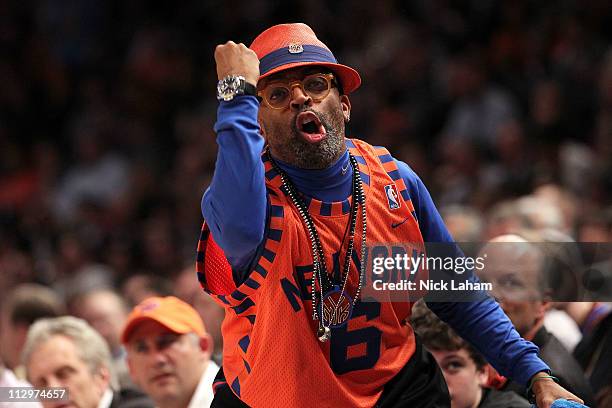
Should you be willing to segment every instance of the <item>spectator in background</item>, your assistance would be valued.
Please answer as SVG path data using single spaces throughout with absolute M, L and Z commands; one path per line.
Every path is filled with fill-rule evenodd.
M 440 213 L 451 235 L 466 256 L 475 256 L 481 242 L 484 229 L 484 223 L 481 215 L 473 208 L 469 206 L 457 205 L 453 205 L 440 208 Z
M 563 215 L 560 208 L 555 204 L 544 199 L 536 197 L 532 195 L 528 195 L 518 198 L 516 201 L 517 211 L 521 219 L 525 220 L 528 228 L 536 230 L 552 229 L 566 232 L 570 231 L 564 230 Z
M 480 169 L 477 186 L 481 194 L 488 197 L 479 197 L 481 201 L 487 198 L 486 204 L 490 204 L 494 200 L 526 194 L 530 192 L 537 169 L 532 166 L 534 152 L 529 149 L 525 132 L 520 121 L 514 119 L 499 124 L 495 132 L 494 151 L 496 160 L 487 164 L 480 164 Z
M 21 283 L 30 282 L 35 278 L 36 273 L 32 265 L 32 260 L 29 253 L 20 248 L 16 240 L 12 238 L 12 233 L 8 231 L 8 228 L 0 228 L 0 271 L 2 275 L 2 279 L 0 279 L 0 302 Z
M 35 388 L 58 387 L 66 388 L 69 400 L 68 404 L 82 408 L 153 408 L 152 404 L 142 393 L 128 389 L 119 390 L 112 366 L 109 348 L 103 338 L 83 320 L 69 316 L 40 320 L 30 328 L 22 356 L 28 379 Z M 43 401 L 43 407 L 63 406 L 67 401 Z
M 576 234 L 578 242 L 584 242 L 585 244 L 581 246 L 585 263 L 589 266 L 582 278 L 582 283 L 587 291 L 590 292 L 588 300 L 604 301 L 612 299 L 612 206 L 605 210 L 595 210 L 581 215 L 578 220 L 576 226 Z M 579 326 L 583 325 L 581 318 L 572 312 L 574 318 Z M 588 334 L 588 330 L 583 329 L 584 335 Z
M 574 355 L 584 370 L 597 396 L 603 396 L 603 391 L 606 386 L 612 386 L 612 350 L 610 346 L 612 342 L 612 305 L 608 303 L 596 302 L 572 302 L 565 304 L 565 310 L 578 324 L 584 335 L 583 339 L 575 348 Z
M 105 144 L 108 136 L 112 131 L 112 116 L 105 111 L 87 112 L 78 118 L 73 125 L 73 147 L 74 161 L 60 181 L 55 196 L 54 206 L 55 214 L 59 219 L 65 222 L 74 222 L 80 219 L 86 220 L 97 212 L 109 211 L 106 218 L 96 219 L 96 224 L 110 222 L 108 216 L 129 188 L 129 167 L 124 158 L 108 149 Z M 102 228 L 102 224 L 95 227 Z
M 501 201 L 492 207 L 487 216 L 484 238 L 487 239 L 521 230 L 544 230 L 549 229 L 561 231 L 567 235 L 570 231 L 570 227 L 565 223 L 562 210 L 556 202 L 542 195 L 527 195 L 511 200 Z
M 172 286 L 170 281 L 162 277 L 146 273 L 137 273 L 132 275 L 123 282 L 121 291 L 122 296 L 126 303 L 132 307 L 151 297 L 158 296 L 166 296 L 172 294 Z
M 468 242 L 478 242 L 482 239 L 483 227 L 482 215 L 473 208 L 464 206 L 454 205 L 452 206 L 444 207 L 439 210 L 445 223 L 454 240 L 459 243 Z
M 550 263 L 546 256 L 555 256 L 554 252 L 545 252 L 541 236 L 534 232 L 524 232 L 519 235 L 502 235 L 491 240 L 481 251 L 481 256 L 487 255 L 486 267 L 477 273 L 484 282 L 490 282 L 493 286 L 492 294 L 498 299 L 503 310 L 510 319 L 521 336 L 537 345 L 540 350 L 539 356 L 551 367 L 553 375 L 557 377 L 561 385 L 583 399 L 588 406 L 593 406 L 594 399 L 592 391 L 580 366 L 554 335 L 550 334 L 544 327 L 544 316 L 550 305 L 551 292 L 554 285 L 551 276 L 545 274 L 544 267 Z M 524 388 L 512 381 L 506 381 L 500 389 L 514 391 L 526 397 Z
M 544 240 L 543 249 L 548 253 L 544 275 L 552 293 L 551 298 L 556 302 L 551 302 L 544 319 L 544 327 L 558 339 L 565 348 L 571 353 L 582 338 L 582 334 L 576 322 L 559 306 L 566 302 L 583 299 L 587 296 L 582 289 L 584 285 L 584 275 L 580 276 L 584 268 L 584 262 L 580 248 L 570 236 L 555 229 L 542 229 L 535 238 Z
M 477 193 L 477 186 L 474 181 L 479 179 L 480 167 L 484 159 L 481 150 L 471 141 L 458 138 L 445 141 L 443 146 L 440 149 L 442 163 L 436 169 L 435 178 L 440 187 L 440 201 L 443 205 L 462 204 L 470 204 L 476 199 Z
M 487 240 L 502 235 L 527 228 L 528 228 L 528 222 L 519 213 L 515 200 L 505 200 L 497 203 L 490 208 L 486 216 L 485 229 L 482 239 Z
M 30 387 L 32 385 L 25 381 L 18 379 L 11 370 L 3 366 L 0 360 L 0 388 L 9 387 Z M 38 402 L 16 402 L 0 401 L 0 408 L 40 408 L 43 406 Z
M 483 53 L 476 46 L 472 46 L 454 56 L 448 65 L 449 73 L 448 88 L 452 97 L 456 98 L 442 133 L 442 143 L 452 139 L 483 148 L 487 151 L 492 151 L 495 144 L 496 134 L 500 125 L 517 118 L 518 114 L 518 108 L 512 96 L 489 80 Z
M 81 267 L 72 274 L 60 279 L 54 283 L 53 288 L 64 295 L 65 299 L 69 302 L 79 295 L 99 288 L 112 287 L 114 282 L 114 271 L 105 264 L 90 262 Z
M 39 319 L 49 317 L 56 317 L 65 313 L 65 305 L 55 292 L 48 288 L 37 284 L 24 284 L 18 286 L 3 299 L 0 314 L 0 346 L 1 360 L 7 368 L 13 370 L 18 378 L 25 379 L 25 374 L 20 364 L 20 356 L 25 343 L 29 327 Z
M 544 154 L 548 160 L 554 159 L 554 152 L 558 146 L 567 136 L 568 129 L 567 125 L 564 121 L 561 84 L 557 81 L 552 79 L 541 79 L 536 82 L 531 90 L 531 94 L 529 100 L 529 129 L 535 145 L 534 147 Z
M 577 221 L 575 228 L 575 232 L 578 242 L 612 242 L 612 207 L 610 207 L 606 210 L 593 211 L 586 214 L 582 214 Z
M 573 235 L 573 231 L 579 209 L 578 207 L 579 199 L 567 189 L 558 184 L 548 183 L 549 184 L 544 184 L 534 189 L 532 196 L 550 203 L 558 208 L 562 215 L 562 222 L 560 230 L 569 235 Z
M 143 252 L 142 266 L 151 274 L 155 276 L 169 276 L 175 271 L 176 265 L 180 265 L 181 260 L 179 257 L 180 252 L 177 246 L 178 238 L 176 226 L 172 214 L 169 209 L 164 208 L 153 216 L 148 218 L 143 224 L 142 250 Z
M 196 310 L 176 297 L 155 297 L 147 299 L 135 307 L 130 314 L 121 337 L 127 349 L 129 370 L 134 382 L 152 398 L 158 408 L 208 408 L 214 399 L 212 385 L 219 368 L 210 358 L 214 348 L 211 336 L 207 333 L 203 323 Z
M 506 392 L 485 388 L 488 376 L 486 360 L 472 346 L 459 336 L 445 323 L 438 318 L 426 306 L 424 302 L 420 301 L 413 306 L 410 321 L 416 333 L 423 342 L 424 346 L 432 355 L 442 370 L 451 398 L 451 408 L 527 408 L 531 406 L 525 399 L 510 390 Z
M 77 297 L 71 304 L 72 314 L 85 320 L 103 337 L 109 346 L 114 370 L 119 382 L 120 387 L 125 388 L 133 385 L 129 376 L 126 360 L 126 354 L 120 339 L 121 333 L 128 316 L 128 309 L 124 301 L 117 292 L 111 289 L 97 289 L 84 293 Z
M 559 305 L 565 302 L 553 302 L 545 314 L 544 323 L 545 328 L 554 335 L 558 339 L 568 352 L 572 353 L 577 344 L 581 341 L 582 335 L 576 323 Z
M 609 46 L 610 42 L 608 40 L 608 47 L 599 67 L 599 76 L 596 91 L 598 94 L 599 110 L 595 119 L 596 127 L 594 134 L 593 147 L 598 157 L 599 171 L 601 183 L 598 185 L 595 183 L 591 185 L 591 194 L 598 198 L 600 202 L 608 203 L 612 201 L 612 143 L 610 143 L 612 132 L 612 47 Z
M 221 364 L 223 345 L 223 339 L 221 333 L 221 326 L 225 313 L 224 309 L 217 304 L 209 295 L 203 295 L 201 287 L 194 280 L 195 272 L 193 264 L 184 268 L 175 280 L 174 293 L 177 297 L 191 305 L 198 313 L 202 319 L 207 331 L 212 337 L 215 348 L 212 358 L 217 364 Z

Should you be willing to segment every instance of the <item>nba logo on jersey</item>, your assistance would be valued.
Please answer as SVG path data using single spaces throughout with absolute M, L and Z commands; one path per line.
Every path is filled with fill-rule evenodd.
M 401 200 L 400 202 L 399 196 L 396 185 L 394 183 L 392 184 L 386 185 L 384 188 L 388 202 L 389 208 L 392 210 L 399 209 L 401 205 Z

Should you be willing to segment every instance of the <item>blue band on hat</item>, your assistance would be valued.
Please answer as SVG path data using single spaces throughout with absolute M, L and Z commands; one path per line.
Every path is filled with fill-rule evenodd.
M 313 45 L 303 45 L 303 52 L 297 53 L 289 53 L 289 47 L 280 48 L 264 56 L 260 61 L 260 75 L 264 75 L 271 70 L 280 66 L 292 63 L 301 62 L 311 62 L 334 63 L 338 63 L 331 51 L 321 47 Z

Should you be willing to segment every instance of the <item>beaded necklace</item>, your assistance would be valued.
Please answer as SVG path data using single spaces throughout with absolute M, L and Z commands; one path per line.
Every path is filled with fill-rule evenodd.
M 358 299 L 362 287 L 365 274 L 366 233 L 367 232 L 365 198 L 361 177 L 355 157 L 349 153 L 349 160 L 353 170 L 352 181 L 352 201 L 349 220 L 349 238 L 342 271 L 341 286 L 334 285 L 328 275 L 325 257 L 317 230 L 304 202 L 285 171 L 280 168 L 271 155 L 268 147 L 266 153 L 275 171 L 280 175 L 285 194 L 289 197 L 299 213 L 303 224 L 306 228 L 310 242 L 313 261 L 313 270 L 311 286 L 313 320 L 318 321 L 317 337 L 322 342 L 328 341 L 331 336 L 331 328 L 340 327 L 347 323 L 351 316 L 352 310 Z M 354 250 L 354 240 L 359 206 L 361 209 L 362 231 L 361 248 L 361 259 L 358 286 L 353 300 L 346 292 L 346 287 L 350 270 L 351 260 Z M 318 300 L 317 297 L 316 288 L 317 282 L 319 287 Z

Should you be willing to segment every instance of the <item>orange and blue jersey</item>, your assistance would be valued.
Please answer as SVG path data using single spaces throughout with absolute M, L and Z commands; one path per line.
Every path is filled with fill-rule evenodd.
M 280 178 L 260 154 L 263 146 L 257 123 L 257 100 L 253 97 L 241 97 L 220 104 L 216 129 L 219 151 L 213 182 L 203 197 L 202 210 L 206 221 L 198 248 L 198 276 L 204 288 L 227 308 L 223 325 L 225 374 L 232 391 L 249 405 L 267 405 L 282 393 L 291 406 L 311 405 L 320 397 L 324 405 L 373 406 L 384 386 L 410 359 L 414 350 L 414 334 L 405 321 L 410 312 L 410 303 L 358 301 L 347 325 L 333 330 L 331 341 L 321 344 L 316 337 L 316 324 L 312 319 L 310 283 L 312 260 L 307 237 L 299 217 L 280 187 Z M 386 150 L 348 139 L 347 146 L 357 159 L 366 190 L 368 219 L 368 242 L 453 242 L 423 184 L 407 165 L 394 159 Z M 549 368 L 537 358 L 537 348 L 520 338 L 496 303 L 489 301 L 477 303 L 430 303 L 431 308 L 481 351 L 500 371 L 524 383 L 535 373 Z M 350 171 L 346 152 L 337 163 L 317 175 L 279 163 L 308 200 L 309 210 L 317 226 L 332 274 L 340 269 L 337 255 L 350 207 Z M 394 184 L 402 205 L 392 210 L 384 188 Z M 348 285 L 348 294 L 355 293 L 358 274 L 356 267 L 360 260 L 356 257 Z M 322 182 L 328 175 L 332 181 L 330 189 Z
M 201 261 L 198 265 L 202 284 L 228 311 L 223 327 L 224 342 L 223 365 L 225 375 L 234 392 L 250 406 L 267 406 L 281 394 L 284 406 L 324 406 L 332 401 L 335 406 L 373 407 L 385 386 L 408 361 L 415 349 L 414 333 L 406 321 L 410 313 L 410 302 L 359 301 L 346 325 L 332 330 L 331 341 L 320 343 L 316 337 L 317 325 L 312 319 L 311 292 L 312 262 L 309 240 L 299 214 L 282 190 L 280 177 L 273 169 L 268 159 L 264 159 L 271 212 L 261 256 L 245 282 L 232 288 L 223 278 L 219 279 L 218 260 L 212 259 L 213 253 L 207 253 L 207 246 L 214 245 L 206 231 L 200 247 Z M 398 170 L 392 160 L 384 161 L 390 154 L 383 148 L 376 149 L 362 142 L 347 140 L 349 149 L 358 162 L 366 196 L 368 239 L 374 242 L 390 242 L 400 237 L 411 243 L 423 243 L 410 199 L 400 200 L 398 208 L 391 208 L 384 187 L 396 184 L 389 174 Z M 318 231 L 328 265 L 334 265 L 329 274 L 339 273 L 338 253 L 348 220 L 351 198 L 338 202 L 323 202 L 310 198 L 307 205 Z M 349 276 L 347 287 L 349 295 L 356 293 L 359 274 L 359 259 L 355 257 Z M 398 188 L 400 198 L 407 188 L 400 182 Z

